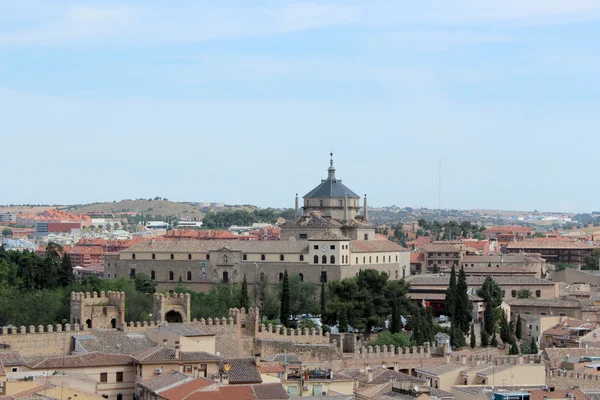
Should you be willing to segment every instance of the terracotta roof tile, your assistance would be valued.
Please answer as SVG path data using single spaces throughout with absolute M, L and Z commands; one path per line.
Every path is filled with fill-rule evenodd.
M 232 384 L 255 383 L 261 383 L 262 379 L 257 367 L 256 362 L 254 358 L 237 358 L 233 359 L 227 359 L 222 361 L 229 364 L 231 368 L 228 373 L 229 377 L 229 382 Z
M 170 389 L 172 386 L 190 381 L 193 379 L 184 374 L 174 370 L 169 371 L 165 371 L 160 375 L 154 378 L 145 381 L 139 384 L 141 386 L 146 389 L 155 393 Z
M 6 352 L 0 352 L 0 362 L 5 366 L 15 366 L 24 365 L 25 363 L 23 359 L 19 353 L 15 351 L 10 351 Z
M 197 391 L 211 386 L 212 385 L 217 386 L 216 382 L 208 379 L 202 378 L 197 378 L 190 381 L 182 383 L 173 388 L 160 392 L 160 397 L 169 400 L 181 400 L 185 399 Z
M 352 253 L 371 252 L 394 252 L 407 251 L 409 250 L 391 241 L 387 240 L 386 241 L 380 240 L 351 240 L 351 247 Z
M 287 399 L 289 396 L 281 383 L 263 383 L 265 384 L 251 385 L 257 400 L 270 400 Z
M 29 365 L 30 368 L 35 369 L 69 368 L 76 368 L 98 366 L 127 365 L 132 365 L 133 361 L 129 355 L 92 353 L 88 353 L 82 355 L 50 357 L 33 363 Z
M 175 348 L 166 346 L 156 346 L 156 347 L 143 351 L 135 355 L 134 357 L 137 361 L 145 363 L 172 361 L 176 360 L 176 352 Z M 184 361 L 200 361 L 219 360 L 218 356 L 205 352 L 189 352 L 181 351 L 179 360 Z
M 232 386 L 222 386 L 216 391 L 199 391 L 189 396 L 186 400 L 256 400 L 252 388 L 248 385 L 240 385 L 238 386 L 234 385 Z

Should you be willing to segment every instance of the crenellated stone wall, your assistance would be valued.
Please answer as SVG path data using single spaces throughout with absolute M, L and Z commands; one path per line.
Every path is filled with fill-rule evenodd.
M 18 351 L 22 356 L 41 355 L 50 355 L 67 354 L 70 350 L 71 342 L 74 335 L 89 331 L 86 325 L 72 324 L 68 324 L 62 325 L 59 324 L 55 325 L 47 325 L 12 327 L 0 327 L 0 343 L 10 346 L 10 351 Z
M 581 372 L 577 372 L 546 369 L 546 384 L 559 389 L 569 389 L 573 388 L 588 389 L 598 389 L 600 386 L 600 375 L 590 374 Z

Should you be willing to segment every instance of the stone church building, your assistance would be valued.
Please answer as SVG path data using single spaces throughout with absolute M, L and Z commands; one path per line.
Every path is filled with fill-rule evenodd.
M 376 239 L 374 226 L 368 219 L 366 194 L 361 214 L 360 197 L 337 179 L 331 158 L 327 178 L 303 197 L 303 209 L 300 213 L 298 197 L 296 197 L 296 218 L 281 225 L 281 241 L 198 240 L 194 239 L 158 239 L 139 243 L 115 255 L 105 256 L 105 278 L 111 279 L 144 273 L 156 281 L 160 289 L 169 289 L 181 282 L 192 290 L 199 291 L 210 290 L 216 283 L 240 283 L 245 275 L 249 284 L 257 282 L 277 283 L 282 280 L 285 269 L 290 276 L 297 275 L 302 281 L 317 283 L 343 279 L 355 275 L 362 269 L 374 269 L 385 272 L 393 279 L 402 279 L 404 267 L 409 268 L 410 263 L 408 250 L 388 240 Z

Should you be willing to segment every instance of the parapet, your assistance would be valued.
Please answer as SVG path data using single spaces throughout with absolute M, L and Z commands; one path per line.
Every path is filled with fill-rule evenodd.
M 125 300 L 125 292 L 111 291 L 106 292 L 102 291 L 98 293 L 99 292 L 71 292 L 71 301 L 81 301 L 85 299 L 114 299 Z
M 65 332 L 86 331 L 90 330 L 86 325 L 74 324 L 67 324 L 69 323 L 63 325 L 59 324 L 53 325 L 50 324 L 45 326 L 41 325 L 33 326 L 35 325 L 17 327 L 11 326 L 0 327 L 0 335 L 36 334 L 57 333 Z
M 154 293 L 154 298 L 157 299 L 187 299 L 191 297 L 189 293 Z

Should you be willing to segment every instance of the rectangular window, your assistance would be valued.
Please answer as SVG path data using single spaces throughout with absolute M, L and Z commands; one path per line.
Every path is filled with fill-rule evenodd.
M 536 290 L 536 297 L 539 297 L 537 298 L 541 297 L 541 290 Z
M 185 372 L 187 373 L 191 373 L 192 371 L 192 365 L 185 365 Z
M 124 373 L 122 372 L 117 372 L 116 375 L 116 381 L 119 382 L 123 382 L 123 377 Z
M 130 276 L 131 278 L 135 278 L 136 274 L 136 272 L 135 268 L 131 268 L 130 271 Z
M 111 278 L 111 274 L 109 272 L 107 277 L 110 278 Z
M 299 238 L 302 239 L 307 239 L 308 235 L 305 233 L 301 233 L 300 235 L 299 233 Z
M 511 295 L 514 299 L 517 295 L 517 291 L 516 290 L 513 290 L 511 291 Z
M 107 373 L 100 373 L 100 382 L 103 383 L 107 383 Z
M 319 248 L 319 246 L 317 245 L 315 245 L 313 246 L 314 250 L 318 250 Z
M 207 364 L 200 364 L 200 374 L 202 374 L 202 376 L 206 378 L 207 376 Z
M 330 249 L 333 250 L 335 250 L 335 245 L 330 245 Z
M 364 240 L 368 240 L 368 234 L 364 234 Z
M 321 274 L 321 282 L 327 283 L 327 273 L 326 271 L 322 271 Z

